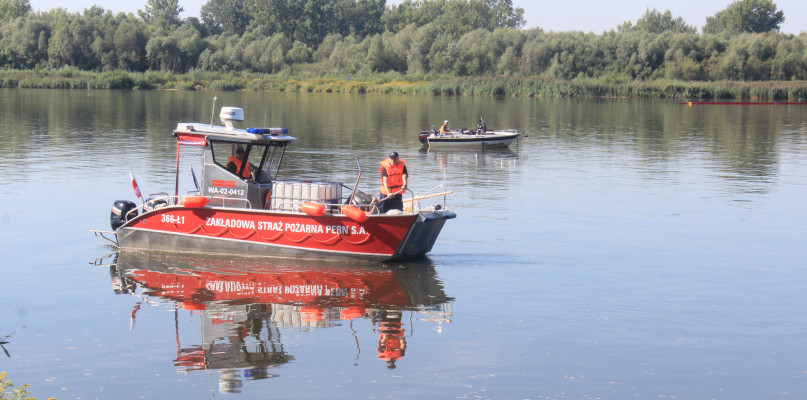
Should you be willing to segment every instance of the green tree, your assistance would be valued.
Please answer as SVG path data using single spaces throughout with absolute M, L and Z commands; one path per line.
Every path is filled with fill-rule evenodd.
M 31 18 L 18 18 L 0 26 L 0 65 L 11 68 L 24 69 L 30 69 L 46 63 L 49 37 L 51 33 L 51 29 L 44 20 L 38 17 Z
M 389 7 L 382 18 L 386 30 L 395 33 L 399 32 L 411 24 L 420 27 L 436 21 L 437 18 L 443 14 L 443 10 L 446 0 L 405 0 L 396 5 Z
M 28 0 L 0 0 L 0 23 L 4 23 L 15 18 L 24 16 L 30 13 L 32 9 Z
M 778 31 L 785 19 L 784 12 L 777 9 L 776 4 L 771 0 L 737 0 L 729 5 L 726 9 L 720 11 L 711 17 L 707 17 L 706 25 L 702 28 L 704 33 L 717 33 L 726 32 L 735 34 L 744 32 L 753 33 L 761 33 L 773 30 Z
M 178 0 L 147 0 L 145 10 L 139 10 L 138 14 L 148 25 L 156 25 L 164 28 L 177 27 L 180 23 L 179 15 L 184 9 L 178 4 Z
M 291 44 L 283 33 L 278 33 L 271 36 L 261 36 L 254 33 L 248 33 L 243 36 L 238 46 L 244 49 L 242 54 L 244 67 L 245 68 L 255 72 L 268 73 L 277 73 L 287 66 L 285 61 L 285 57 L 291 46 Z
M 406 56 L 407 70 L 408 73 L 423 73 L 428 72 L 434 68 L 432 61 L 437 55 L 434 53 L 438 53 L 445 49 L 451 39 L 434 23 L 430 23 L 416 29 L 414 24 L 407 27 L 407 29 L 399 34 L 406 34 L 413 30 L 411 42 Z M 435 45 L 438 41 L 441 44 Z
M 698 30 L 694 27 L 686 24 L 682 17 L 673 18 L 671 13 L 668 9 L 663 13 L 656 10 L 646 9 L 642 17 L 638 19 L 635 26 L 628 21 L 617 29 L 621 31 L 636 30 L 652 33 L 660 33 L 668 31 L 682 33 L 694 33 Z
M 146 58 L 151 68 L 154 69 L 176 72 L 186 72 L 197 64 L 200 55 L 207 45 L 202 39 L 198 31 L 190 25 L 184 25 L 166 35 L 155 35 L 150 38 L 146 45 Z
M 428 54 L 425 58 L 424 72 L 437 72 L 441 73 L 454 72 L 460 75 L 466 75 L 466 66 L 462 61 L 463 54 L 458 42 L 453 35 L 446 33 L 440 33 L 434 39 L 429 50 Z M 428 26 L 436 26 L 432 24 Z
M 140 22 L 127 18 L 119 24 L 114 34 L 113 41 L 115 52 L 118 55 L 117 68 L 134 71 L 144 71 L 147 65 L 146 60 L 146 47 L 148 40 L 144 26 Z
M 200 15 L 203 21 L 214 35 L 221 33 L 242 35 L 246 30 L 250 20 L 246 11 L 245 0 L 208 0 L 201 8 Z
M 479 28 L 492 31 L 498 28 L 520 28 L 525 24 L 523 8 L 514 8 L 511 0 L 405 0 L 398 5 L 389 8 L 383 19 L 386 29 L 397 33 L 411 23 L 421 26 L 434 22 L 441 26 L 445 31 L 458 37 Z
M 770 79 L 780 80 L 803 79 L 807 74 L 807 36 L 801 34 L 800 36 L 778 41 L 776 50 L 776 54 L 772 61 L 772 70 Z
M 514 9 L 512 0 L 487 0 L 486 3 L 489 9 L 489 18 L 493 21 L 494 25 L 487 28 L 490 30 L 494 30 L 497 28 L 520 28 L 524 26 L 526 22 L 524 18 L 524 9 L 519 7 Z
M 522 72 L 527 75 L 538 75 L 544 72 L 548 67 L 551 61 L 552 55 L 549 43 L 549 35 L 539 29 L 535 29 L 527 32 L 525 36 L 525 42 L 523 46 L 521 61 L 523 65 Z
M 333 69 L 346 73 L 353 74 L 361 72 L 369 72 L 366 60 L 367 51 L 369 46 L 369 39 L 363 42 L 356 37 L 351 35 L 336 43 L 327 63 Z
M 382 33 L 384 29 L 382 20 L 386 7 L 386 0 L 335 0 L 327 6 L 329 26 L 327 28 L 327 33 L 336 33 L 344 36 L 353 35 L 364 37 Z
M 312 48 L 301 42 L 297 41 L 296 40 L 286 54 L 286 58 L 290 64 L 294 64 L 303 63 L 309 62 L 312 58 L 313 52 Z
M 383 72 L 387 70 L 387 58 L 385 52 L 385 47 L 381 35 L 375 35 L 370 37 L 370 41 L 367 56 L 368 66 L 372 72 Z
M 309 0 L 255 0 L 250 2 L 247 11 L 252 17 L 249 29 L 264 35 L 272 35 L 276 33 L 282 33 L 291 40 L 301 40 L 305 23 L 303 21 L 306 4 Z

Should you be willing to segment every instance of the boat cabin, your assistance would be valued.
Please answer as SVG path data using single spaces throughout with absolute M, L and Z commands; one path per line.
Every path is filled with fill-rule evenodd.
M 200 195 L 214 197 L 219 206 L 256 209 L 269 208 L 270 195 L 280 167 L 287 145 L 296 138 L 288 135 L 288 131 L 283 128 L 258 128 L 238 129 L 233 126 L 233 121 L 243 121 L 243 109 L 223 106 L 220 116 L 224 126 L 217 126 L 199 123 L 179 123 L 174 133 L 177 138 L 177 145 L 191 145 L 204 146 L 201 182 L 197 183 Z M 177 150 L 177 168 L 179 163 Z

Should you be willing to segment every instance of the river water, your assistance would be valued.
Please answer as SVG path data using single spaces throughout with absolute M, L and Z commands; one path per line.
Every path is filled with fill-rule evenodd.
M 25 384 L 34 398 L 83 399 L 241 398 L 245 399 L 448 398 L 513 399 L 786 399 L 807 397 L 807 356 L 803 334 L 807 329 L 807 211 L 807 109 L 798 105 L 685 106 L 674 100 L 515 99 L 356 95 L 157 91 L 64 91 L 3 89 L 0 93 L 3 126 L 0 155 L 0 241 L 4 258 L 0 275 L 0 330 L 0 367 L 16 385 Z M 408 162 L 411 189 L 422 193 L 440 184 L 453 191 L 448 203 L 459 216 L 448 222 L 428 258 L 406 263 L 370 265 L 115 254 L 88 230 L 107 229 L 113 200 L 135 198 L 128 178 L 131 169 L 144 193 L 173 191 L 175 146 L 171 132 L 178 121 L 209 121 L 215 96 L 217 106 L 243 106 L 248 126 L 285 126 L 298 138 L 287 154 L 281 176 L 355 183 L 358 157 L 366 171 L 359 187 L 372 193 L 377 185 L 376 164 L 392 149 Z M 424 151 L 415 138 L 420 130 L 448 118 L 451 128 L 472 127 L 480 114 L 491 128 L 516 128 L 531 133 L 504 151 Z M 198 169 L 200 160 L 183 153 L 183 162 Z

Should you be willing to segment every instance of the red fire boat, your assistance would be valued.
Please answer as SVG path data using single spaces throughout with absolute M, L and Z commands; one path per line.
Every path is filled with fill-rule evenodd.
M 142 200 L 140 206 L 129 200 L 115 200 L 110 217 L 111 231 L 91 230 L 119 250 L 145 250 L 266 257 L 321 259 L 357 259 L 380 261 L 410 258 L 428 253 L 432 248 L 446 220 L 455 218 L 456 214 L 445 206 L 446 196 L 451 193 L 440 186 L 420 195 L 407 191 L 404 195 L 405 210 L 379 213 L 379 200 L 358 190 L 361 173 L 360 162 L 358 178 L 352 188 L 340 182 L 277 179 L 287 146 L 296 139 L 284 128 L 235 128 L 233 122 L 244 120 L 242 108 L 222 107 L 220 115 L 223 126 L 195 122 L 179 123 L 173 133 L 177 140 L 176 183 L 173 196 L 165 192 L 142 196 L 132 173 L 131 178 L 136 196 Z M 179 195 L 180 146 L 199 146 L 203 147 L 201 183 L 193 176 L 198 191 Z M 420 206 L 423 199 L 438 200 L 436 204 Z

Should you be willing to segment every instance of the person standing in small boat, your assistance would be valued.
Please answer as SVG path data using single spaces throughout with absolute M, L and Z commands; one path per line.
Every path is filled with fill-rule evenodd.
M 381 161 L 380 173 L 381 177 L 381 186 L 380 188 L 381 196 L 380 200 L 384 200 L 379 205 L 380 212 L 385 213 L 390 210 L 403 210 L 403 203 L 402 194 L 407 188 L 408 173 L 405 164 L 405 160 L 400 159 L 397 152 L 392 151 L 387 159 Z
M 477 133 L 482 134 L 483 134 L 487 131 L 486 124 L 484 120 L 480 115 L 478 119 L 477 129 Z
M 441 126 L 439 130 L 439 133 L 444 134 L 450 134 L 450 131 L 448 125 L 448 120 L 445 120 L 443 124 Z

